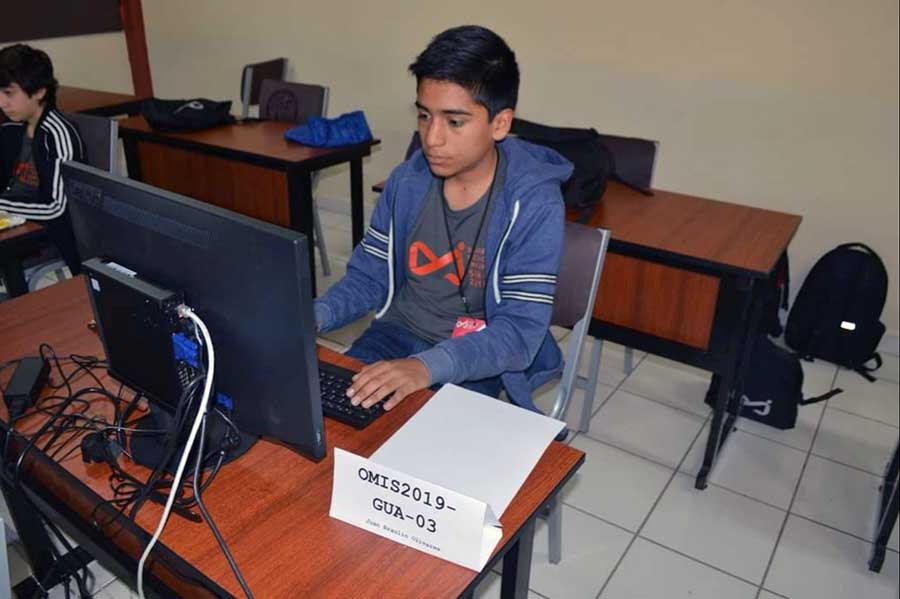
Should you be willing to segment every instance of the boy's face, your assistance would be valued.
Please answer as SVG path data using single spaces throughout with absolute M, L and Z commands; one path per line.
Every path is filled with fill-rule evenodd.
M 11 121 L 29 121 L 34 115 L 38 114 L 41 108 L 41 103 L 46 93 L 46 88 L 39 88 L 34 94 L 30 96 L 16 83 L 11 83 L 10 85 L 0 88 L 0 108 Z
M 418 86 L 416 104 L 418 111 L 418 130 L 424 154 L 434 175 L 447 179 L 476 172 L 490 158 L 495 142 L 501 141 L 508 134 L 514 111 L 506 109 L 498 113 L 493 120 L 489 120 L 487 109 L 474 101 L 470 92 L 456 83 L 424 78 Z

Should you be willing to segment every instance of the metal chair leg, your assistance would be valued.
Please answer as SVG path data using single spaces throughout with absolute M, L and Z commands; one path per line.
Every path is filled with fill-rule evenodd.
M 597 385 L 602 352 L 603 340 L 594 338 L 589 365 L 588 375 L 585 383 L 584 396 L 579 424 L 579 431 L 585 433 L 589 431 L 590 420 L 592 415 L 594 399 Z
M 562 516 L 561 504 L 556 494 L 548 503 L 549 514 L 548 519 L 548 552 L 550 564 L 558 564 L 561 560 L 562 526 L 561 520 Z
M 331 276 L 331 270 L 329 261 L 318 209 L 318 207 L 314 202 L 313 209 L 313 216 L 315 236 L 320 256 L 324 276 Z
M 624 366 L 623 370 L 626 375 L 631 374 L 634 369 L 634 349 L 626 346 L 624 354 Z

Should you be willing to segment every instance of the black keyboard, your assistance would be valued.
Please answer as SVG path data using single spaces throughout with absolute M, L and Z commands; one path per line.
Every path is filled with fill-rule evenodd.
M 346 395 L 346 391 L 351 385 L 354 372 L 320 361 L 318 362 L 322 409 L 325 416 L 348 424 L 358 429 L 363 429 L 384 412 L 381 402 L 369 408 L 365 408 L 361 405 L 353 406 Z

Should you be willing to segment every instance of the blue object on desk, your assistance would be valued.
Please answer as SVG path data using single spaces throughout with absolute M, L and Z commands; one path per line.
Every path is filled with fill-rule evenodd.
M 362 111 L 353 111 L 334 118 L 311 117 L 304 123 L 288 130 L 284 135 L 288 140 L 315 147 L 337 147 L 361 143 L 372 139 L 372 135 Z

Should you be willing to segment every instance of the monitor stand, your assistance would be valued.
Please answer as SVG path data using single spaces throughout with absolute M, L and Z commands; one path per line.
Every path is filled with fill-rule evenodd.
M 217 411 L 211 411 L 207 417 L 206 430 L 206 439 L 203 445 L 204 454 L 208 456 L 202 465 L 204 470 L 212 468 L 219 460 L 217 448 L 226 447 L 226 452 L 222 464 L 227 463 L 243 455 L 257 441 L 257 436 L 240 433 L 236 434 Z M 154 469 L 158 466 L 163 458 L 163 434 L 148 434 L 134 433 L 129 436 L 130 452 L 134 461 L 149 468 Z M 135 428 L 139 431 L 149 431 L 170 430 L 175 424 L 174 414 L 157 403 L 153 403 L 149 412 L 135 423 Z M 174 473 L 182 454 L 194 415 L 190 414 L 179 437 L 176 448 L 164 468 L 166 472 Z M 193 472 L 196 457 L 192 455 L 187 464 L 185 473 Z

